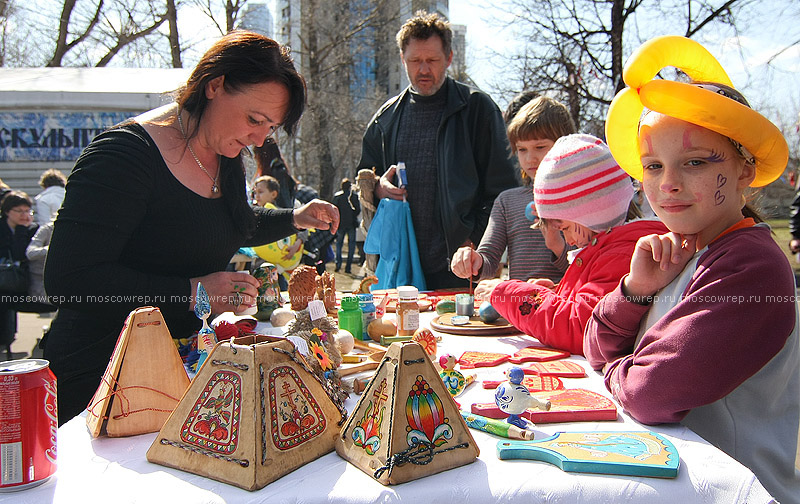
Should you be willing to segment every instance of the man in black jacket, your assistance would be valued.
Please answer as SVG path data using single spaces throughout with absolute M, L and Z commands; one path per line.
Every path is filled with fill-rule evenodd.
M 338 208 L 340 217 L 340 225 L 336 235 L 336 264 L 335 271 L 340 271 L 342 260 L 342 249 L 345 236 L 347 236 L 348 242 L 348 255 L 345 269 L 345 273 L 351 274 L 351 267 L 355 253 L 356 239 L 356 228 L 358 224 L 357 216 L 360 211 L 360 206 L 358 195 L 352 191 L 352 184 L 349 179 L 344 178 L 341 183 L 341 190 L 334 194 L 332 203 Z
M 376 199 L 386 198 L 401 199 L 405 196 L 409 202 L 421 263 L 429 289 L 464 286 L 466 280 L 458 278 L 449 271 L 450 257 L 460 246 L 479 243 L 485 229 L 495 197 L 504 190 L 518 185 L 500 110 L 488 95 L 445 76 L 452 61 L 452 32 L 448 22 L 436 15 L 420 11 L 403 25 L 397 35 L 397 41 L 410 86 L 384 104 L 371 120 L 363 138 L 361 159 L 357 169 L 372 168 L 382 177 L 374 192 Z M 395 179 L 397 162 L 405 162 L 407 178 L 404 185 Z

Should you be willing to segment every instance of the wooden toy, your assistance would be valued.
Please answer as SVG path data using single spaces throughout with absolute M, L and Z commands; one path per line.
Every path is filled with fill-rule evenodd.
M 549 391 L 564 389 L 564 384 L 558 377 L 535 375 L 525 375 L 521 384 L 526 387 L 530 392 Z M 482 383 L 484 389 L 495 389 L 504 380 L 483 380 Z
M 509 423 L 463 411 L 460 412 L 468 427 L 507 438 L 523 440 L 530 440 L 534 439 L 534 433 L 532 430 L 522 429 Z
M 270 316 L 269 321 L 273 327 L 282 327 L 290 322 L 295 319 L 295 312 L 288 308 L 278 308 L 273 310 Z
M 310 301 L 314 299 L 316 292 L 316 279 L 317 275 L 316 270 L 313 266 L 305 265 L 300 265 L 292 271 L 291 275 L 288 282 L 288 292 L 292 310 L 298 311 L 306 309 Z
M 613 402 L 603 395 L 584 389 L 565 389 L 546 392 L 535 392 L 531 395 L 550 401 L 551 407 L 549 411 L 528 409 L 520 415 L 536 424 L 581 421 L 603 421 L 608 420 L 612 421 L 617 419 L 617 409 Z M 502 418 L 506 416 L 495 403 L 474 403 L 471 408 L 471 412 L 492 418 Z
M 444 313 L 433 318 L 430 325 L 432 329 L 442 332 L 453 334 L 469 336 L 494 336 L 508 334 L 519 333 L 519 331 L 505 319 L 501 317 L 496 321 L 489 323 L 483 321 L 477 316 L 470 317 L 468 323 L 463 325 L 457 325 L 452 322 L 452 318 L 459 316 L 455 313 Z
M 669 478 L 677 477 L 680 460 L 677 450 L 671 441 L 658 433 L 647 431 L 637 431 L 593 432 L 559 432 L 547 438 L 535 441 L 500 441 L 497 445 L 497 454 L 500 459 L 526 459 L 543 461 L 557 466 L 565 471 L 592 473 Z
M 516 352 L 509 360 L 515 364 L 520 364 L 528 362 L 540 362 L 556 360 L 564 358 L 568 358 L 571 354 L 567 351 L 544 347 L 531 346 L 522 349 Z
M 442 299 L 436 303 L 436 311 L 438 315 L 442 315 L 446 313 L 455 313 L 455 301 L 451 299 Z
M 118 338 L 114 351 L 97 390 L 87 408 L 86 424 L 93 438 L 102 435 L 113 437 L 130 436 L 158 431 L 176 406 L 190 382 L 177 349 L 159 309 L 154 307 L 140 307 L 131 312 L 127 318 Z
M 507 361 L 511 357 L 507 354 L 472 351 L 465 351 L 457 361 L 461 365 L 462 369 L 470 369 L 480 367 L 491 367 L 499 365 Z
M 335 278 L 333 274 L 327 271 L 315 277 L 315 299 L 322 300 L 328 313 L 336 313 L 336 299 Z
M 508 380 L 500 384 L 497 388 L 495 394 L 495 401 L 497 405 L 504 413 L 508 414 L 507 422 L 522 428 L 527 428 L 527 422 L 519 416 L 529 408 L 538 408 L 546 411 L 550 409 L 551 405 L 550 401 L 545 400 L 541 400 L 531 395 L 527 388 L 521 384 L 524 374 L 521 368 L 515 367 L 508 372 Z
M 337 439 L 335 445 L 338 454 L 382 484 L 399 484 L 473 462 L 479 454 L 479 450 L 451 396 L 445 389 L 432 363 L 418 343 L 392 343 Z
M 462 373 L 455 369 L 455 358 L 450 354 L 444 354 L 439 359 L 439 364 L 442 369 L 439 374 L 448 392 L 454 397 L 463 392 L 467 385 L 466 379 Z
M 412 340 L 420 344 L 426 353 L 432 360 L 436 358 L 438 344 L 437 339 L 429 329 L 425 328 L 419 328 L 413 333 Z
M 483 301 L 480 306 L 478 311 L 479 317 L 483 322 L 490 323 L 494 322 L 500 318 L 499 312 L 493 307 L 489 301 Z
M 334 441 L 347 415 L 342 402 L 329 384 L 314 373 L 288 340 L 265 336 L 248 336 L 217 345 L 146 453 L 148 461 L 204 476 L 249 490 L 258 489 L 303 465 L 333 450 Z
M 382 336 L 393 336 L 397 334 L 397 328 L 395 323 L 393 320 L 381 318 L 377 318 L 368 324 L 367 331 L 369 337 L 374 341 L 379 343 Z
M 218 341 L 214 330 L 209 327 L 207 319 L 211 314 L 211 308 L 208 295 L 201 282 L 198 282 L 194 311 L 195 315 L 202 320 L 202 326 L 197 335 L 197 346 L 199 356 L 194 369 L 199 370 L 209 354 Z
M 278 277 L 279 273 L 277 268 L 274 264 L 268 263 L 264 263 L 253 271 L 253 276 L 260 281 L 260 285 L 258 289 L 257 306 L 258 310 L 254 316 L 259 320 L 264 321 L 271 320 L 272 313 L 282 305 L 280 291 L 280 286 Z
M 360 372 L 373 370 L 377 368 L 384 357 L 386 351 L 377 351 L 367 354 L 365 361 L 355 365 L 338 369 L 338 374 L 343 377 L 351 375 Z
M 569 361 L 550 361 L 546 362 L 534 362 L 523 368 L 523 371 L 527 374 L 536 374 L 544 376 L 553 376 L 571 378 L 581 378 L 586 376 L 585 370 L 577 363 Z
M 378 283 L 378 278 L 373 275 L 369 275 L 360 281 L 358 291 L 360 293 L 370 293 L 370 289 L 372 285 Z
M 382 335 L 380 338 L 380 344 L 384 346 L 388 346 L 393 343 L 400 342 L 406 342 L 412 340 L 413 335 L 405 336 L 396 335 L 390 336 Z

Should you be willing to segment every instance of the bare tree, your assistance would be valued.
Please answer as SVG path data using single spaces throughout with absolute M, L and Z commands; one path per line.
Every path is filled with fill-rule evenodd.
M 181 47 L 177 21 L 178 21 L 176 4 L 175 0 L 166 0 L 167 16 L 169 28 L 168 38 L 169 42 L 172 66 L 174 68 L 180 68 L 183 66 L 181 56 Z
M 237 24 L 240 14 L 248 0 L 191 0 L 189 3 L 195 6 L 209 18 L 221 35 L 232 31 Z M 224 18 L 224 24 L 219 21 L 220 13 Z
M 308 110 L 303 119 L 297 147 L 302 153 L 302 165 L 295 170 L 311 184 L 317 186 L 322 197 L 330 199 L 337 188 L 340 177 L 350 175 L 359 155 L 364 125 L 377 107 L 374 88 L 365 87 L 365 81 L 375 81 L 362 74 L 365 67 L 373 68 L 376 57 L 374 42 L 378 37 L 385 37 L 384 27 L 395 19 L 387 13 L 387 7 L 397 16 L 396 2 L 385 0 L 355 4 L 346 0 L 305 0 L 302 4 L 302 24 L 301 46 L 294 49 L 301 64 L 301 71 L 308 83 Z M 367 100 L 369 107 L 362 106 Z
M 707 0 L 671 1 L 637 0 L 512 0 L 504 8 L 515 19 L 511 25 L 525 42 L 523 50 L 511 57 L 518 77 L 517 85 L 542 92 L 550 92 L 562 98 L 568 105 L 576 123 L 582 130 L 601 134 L 605 110 L 616 92 L 624 87 L 622 76 L 624 57 L 643 41 L 656 33 L 643 33 L 646 25 L 652 30 L 666 23 L 685 27 L 684 35 L 691 37 L 703 31 L 722 25 L 735 27 L 737 9 L 750 0 L 728 0 L 720 3 Z M 508 94 L 517 91 L 501 85 L 501 92 Z

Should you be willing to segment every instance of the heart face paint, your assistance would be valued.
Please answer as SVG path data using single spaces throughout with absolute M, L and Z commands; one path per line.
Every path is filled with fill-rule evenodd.
M 734 147 L 726 137 L 702 127 L 656 113 L 649 113 L 643 119 L 640 131 L 640 149 L 642 153 L 643 177 L 643 187 L 654 211 L 670 230 L 685 235 L 698 234 L 698 247 L 703 247 L 726 229 L 742 219 L 740 203 L 744 189 L 752 179 L 753 173 L 736 154 Z

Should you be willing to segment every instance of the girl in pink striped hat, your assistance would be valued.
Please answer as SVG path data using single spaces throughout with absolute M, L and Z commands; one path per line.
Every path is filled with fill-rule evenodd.
M 634 192 L 630 177 L 617 164 L 605 143 L 592 135 L 574 134 L 560 138 L 541 162 L 534 181 L 534 200 L 539 220 L 536 225 L 561 231 L 568 245 L 579 247 L 558 286 L 548 279 L 512 280 L 501 282 L 491 292 L 490 301 L 500 314 L 521 331 L 536 338 L 545 345 L 583 355 L 583 331 L 594 307 L 605 294 L 613 290 L 628 270 L 636 242 L 640 237 L 654 233 L 663 233 L 666 228 L 659 221 L 642 219 L 625 222 L 640 216 L 631 201 Z

